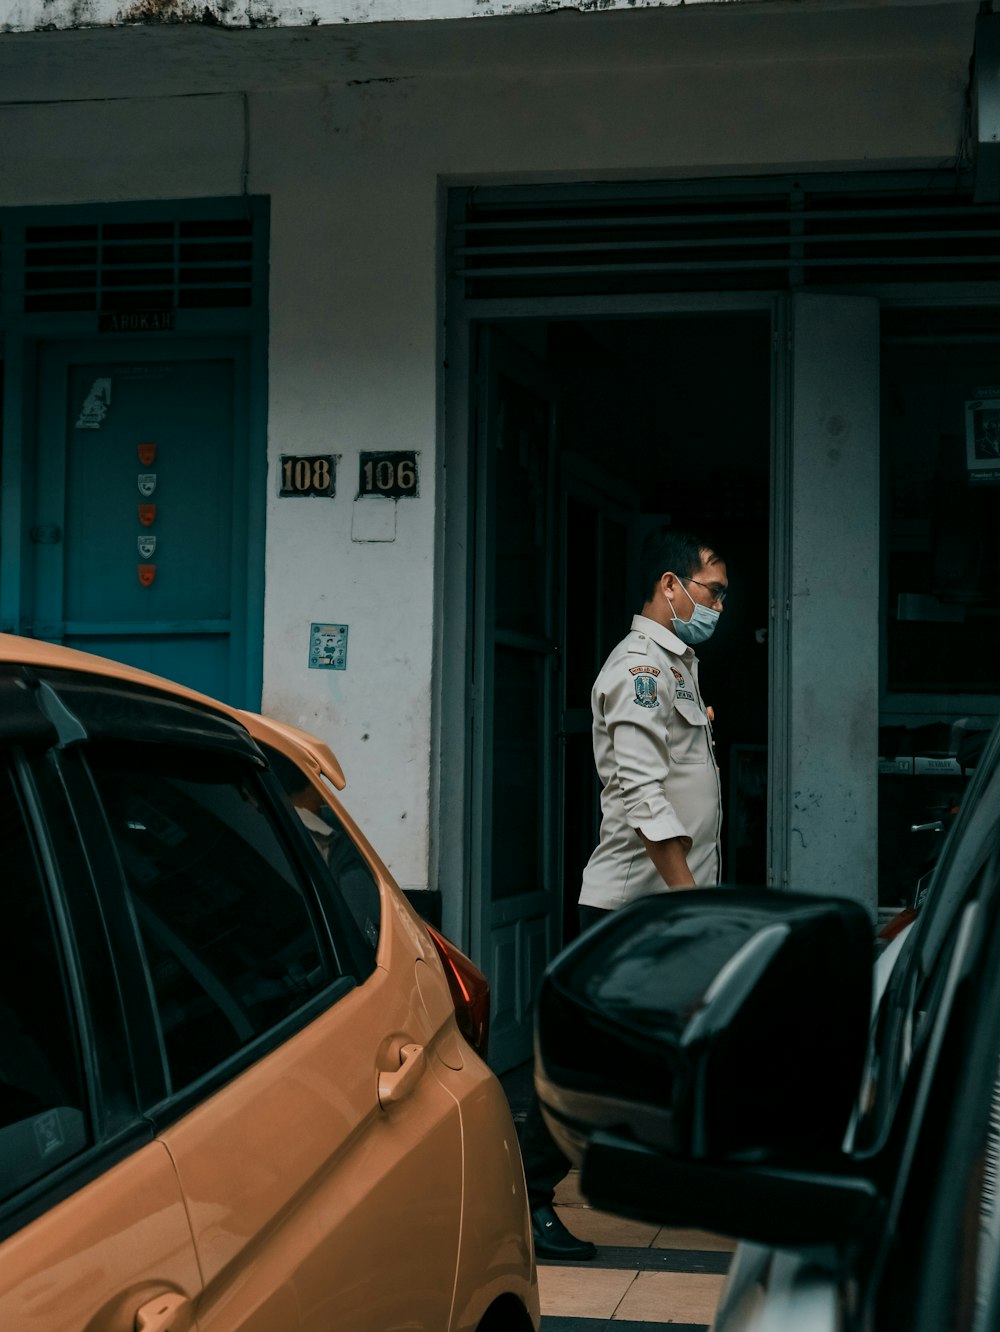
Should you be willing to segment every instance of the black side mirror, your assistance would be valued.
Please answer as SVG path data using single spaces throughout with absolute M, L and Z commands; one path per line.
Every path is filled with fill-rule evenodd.
M 623 1181 L 608 1164 L 615 1140 L 624 1147 L 633 1166 L 650 1152 L 635 1178 L 652 1178 L 654 1156 L 675 1177 L 684 1166 L 684 1194 L 693 1200 L 710 1176 L 728 1190 L 733 1169 L 755 1168 L 758 1201 L 780 1194 L 801 1168 L 815 1181 L 844 1173 L 841 1145 L 857 1098 L 868 1038 L 874 933 L 867 911 L 852 901 L 761 891 L 712 889 L 656 895 L 614 913 L 555 958 L 544 977 L 537 1010 L 536 1085 L 546 1120 L 560 1144 L 580 1161 L 595 1134 L 603 1134 L 601 1174 L 621 1211 Z M 852 1187 L 843 1215 L 856 1216 L 858 1200 Z M 688 1223 L 713 1224 L 701 1204 Z M 743 1231 L 755 1205 L 736 1209 Z M 676 1191 L 667 1220 L 680 1221 Z

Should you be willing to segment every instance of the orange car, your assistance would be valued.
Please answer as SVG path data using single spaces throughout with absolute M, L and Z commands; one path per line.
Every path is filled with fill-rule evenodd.
M 450 985 L 435 944 L 333 792 L 345 779 L 322 742 L 127 667 L 50 645 L 0 635 L 0 1327 L 6 1332 L 393 1332 L 537 1332 L 539 1309 L 523 1175 L 514 1129 L 500 1086 L 459 1030 L 482 1030 L 465 1003 L 460 954 Z

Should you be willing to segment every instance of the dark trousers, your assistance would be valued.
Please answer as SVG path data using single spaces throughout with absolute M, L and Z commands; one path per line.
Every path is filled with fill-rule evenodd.
M 533 1094 L 521 1133 L 521 1148 L 526 1180 L 529 1205 L 532 1211 L 552 1202 L 556 1186 L 570 1168 L 570 1163 L 550 1135 L 542 1117 L 537 1097 Z M 608 915 L 605 909 L 581 906 L 578 908 L 581 933 Z

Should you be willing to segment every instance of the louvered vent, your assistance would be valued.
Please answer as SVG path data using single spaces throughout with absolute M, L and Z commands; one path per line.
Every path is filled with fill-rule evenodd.
M 723 190 L 698 195 L 664 185 L 658 198 L 649 189 L 630 199 L 619 190 L 598 186 L 589 194 L 560 201 L 558 191 L 471 190 L 465 193 L 463 216 L 452 215 L 452 272 L 462 278 L 469 298 L 691 291 L 711 287 L 738 290 L 767 290 L 867 283 L 996 280 L 1000 278 L 1000 206 L 973 205 L 968 195 L 955 192 L 952 179 L 950 190 L 896 190 L 860 195 L 834 189 L 809 191 L 798 185 L 762 182 L 763 189 L 726 198 Z
M 24 313 L 193 309 L 207 310 L 250 307 L 252 299 L 253 223 L 244 217 L 226 220 L 114 222 L 68 225 L 32 225 L 25 228 L 24 293 Z

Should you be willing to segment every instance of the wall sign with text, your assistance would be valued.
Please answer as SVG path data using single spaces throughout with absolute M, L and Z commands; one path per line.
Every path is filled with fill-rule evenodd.
M 361 452 L 359 462 L 359 476 L 358 497 L 379 496 L 390 498 L 415 497 L 418 493 L 418 455 L 416 451 L 384 451 L 380 452 Z
M 317 669 L 347 670 L 347 659 L 348 626 L 340 624 L 312 623 L 310 627 L 309 660 L 309 669 Z
M 125 333 L 134 334 L 171 332 L 175 331 L 175 310 L 144 310 L 102 311 L 98 313 L 98 330 L 99 334 L 112 333 Z
M 330 497 L 335 496 L 335 459 L 333 455 L 281 455 L 280 460 L 279 485 L 279 497 L 319 496 Z

